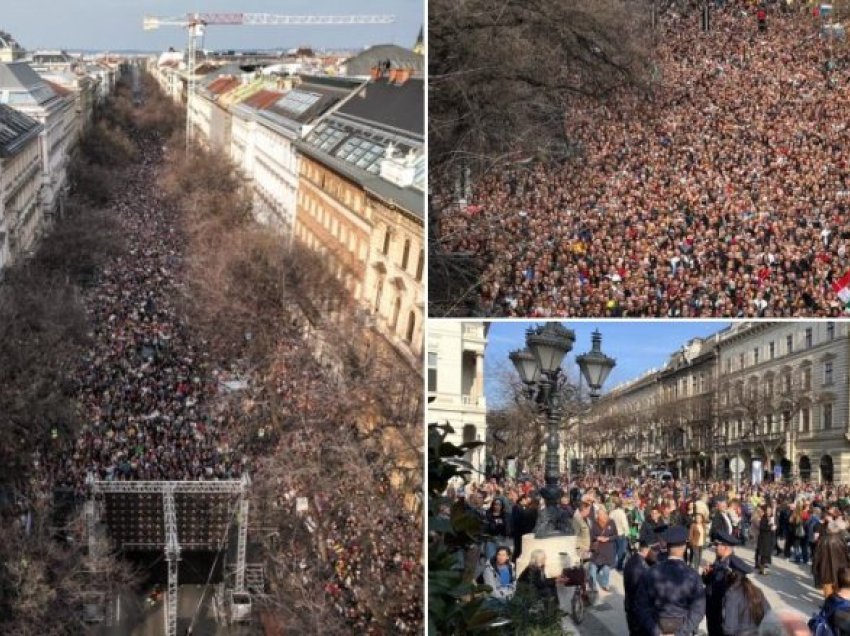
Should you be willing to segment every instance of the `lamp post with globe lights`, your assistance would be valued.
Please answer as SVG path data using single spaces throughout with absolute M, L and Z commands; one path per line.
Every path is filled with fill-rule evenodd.
M 526 388 L 527 395 L 534 400 L 545 420 L 546 430 L 545 484 L 540 492 L 546 503 L 545 510 L 539 513 L 535 536 L 539 538 L 560 534 L 557 528 L 557 510 L 562 491 L 560 487 L 559 429 L 566 378 L 561 367 L 564 358 L 572 349 L 575 339 L 575 333 L 558 323 L 551 322 L 544 325 L 529 328 L 526 333 L 526 349 L 511 352 L 509 356 Z M 593 349 L 576 360 L 591 391 L 591 400 L 598 398 L 601 387 L 616 362 L 601 352 L 601 336 L 597 330 L 593 335 Z

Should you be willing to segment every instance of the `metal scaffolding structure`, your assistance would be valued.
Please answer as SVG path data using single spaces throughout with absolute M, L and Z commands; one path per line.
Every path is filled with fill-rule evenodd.
M 248 497 L 242 497 L 240 501 L 239 524 L 237 550 L 237 562 L 235 582 L 234 587 L 236 592 L 244 592 L 246 561 L 247 537 L 249 502 Z
M 185 546 L 181 545 L 179 533 L 181 522 L 174 496 L 199 495 L 229 495 L 238 497 L 237 537 L 236 592 L 244 592 L 244 587 L 249 503 L 248 499 L 249 477 L 245 474 L 240 480 L 220 481 L 139 481 L 132 482 L 90 481 L 92 497 L 100 495 L 137 495 L 141 500 L 142 509 L 154 502 L 151 497 L 160 497 L 162 506 L 162 534 L 156 533 L 157 541 L 153 541 L 149 534 L 129 542 L 126 536 L 122 536 L 122 545 L 136 548 L 163 549 L 167 563 L 168 576 L 166 601 L 164 607 L 164 626 L 166 636 L 177 636 L 178 576 L 181 551 Z M 99 507 L 96 498 L 86 502 L 85 512 L 90 551 L 94 549 L 96 528 L 99 520 Z M 141 533 L 150 531 L 147 526 L 131 527 Z

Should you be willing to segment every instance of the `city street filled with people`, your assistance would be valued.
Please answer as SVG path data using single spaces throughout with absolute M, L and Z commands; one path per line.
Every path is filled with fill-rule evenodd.
M 544 502 L 539 495 L 543 474 L 528 473 L 512 478 L 502 475 L 449 487 L 446 495 L 482 521 L 483 540 L 477 549 L 459 556 L 460 563 L 472 558 L 479 580 L 490 586 L 490 608 L 502 609 L 524 584 L 532 584 L 532 597 L 543 602 L 554 598 L 565 613 L 564 626 L 581 634 L 790 634 L 815 632 L 824 621 L 837 635 L 850 627 L 850 486 L 778 480 L 759 483 L 712 480 L 659 479 L 648 476 L 621 477 L 594 475 L 572 478 L 563 475 L 560 484 L 562 495 L 557 513 L 563 541 L 562 556 L 575 565 L 583 562 L 594 597 L 584 616 L 577 620 L 571 602 L 574 590 L 566 569 L 560 577 L 534 566 L 538 562 L 545 565 L 543 550 L 522 557 L 522 536 L 533 532 Z
M 565 133 L 577 156 L 559 165 L 523 161 L 488 172 L 476 180 L 470 196 L 460 205 L 453 183 L 434 193 L 433 201 L 440 211 L 440 237 L 447 252 L 475 255 L 482 272 L 475 294 L 480 315 L 552 317 L 610 316 L 715 317 L 836 316 L 845 311 L 834 286 L 850 268 L 848 217 L 850 185 L 847 157 L 850 146 L 850 68 L 844 32 L 822 31 L 829 21 L 805 3 L 760 3 L 739 1 L 711 3 L 711 31 L 701 32 L 698 11 L 685 18 L 671 13 L 663 15 L 652 52 L 651 76 L 644 90 L 622 89 L 602 101 L 566 95 Z
M 47 500 L 57 490 L 72 493 L 78 504 L 90 496 L 90 481 L 237 479 L 247 471 L 256 479 L 262 461 L 301 467 L 322 465 L 322 449 L 341 426 L 352 426 L 357 417 L 341 414 L 342 400 L 310 399 L 339 390 L 320 363 L 313 358 L 305 341 L 282 337 L 276 351 L 268 353 L 275 363 L 263 371 L 248 368 L 243 360 L 218 357 L 214 352 L 223 350 L 194 330 L 185 312 L 187 240 L 179 209 L 156 187 L 166 166 L 165 140 L 156 132 L 133 129 L 127 132 L 140 151 L 138 160 L 122 172 L 123 183 L 110 207 L 120 224 L 127 245 L 121 254 L 109 260 L 83 296 L 88 322 L 90 345 L 67 380 L 79 409 L 80 430 L 69 448 L 57 432 L 33 457 L 36 491 Z M 367 483 L 338 484 L 336 489 L 292 473 L 280 486 L 279 503 L 293 510 L 296 496 L 306 497 L 323 518 L 326 534 L 311 536 L 296 558 L 318 578 L 310 583 L 327 595 L 328 604 L 346 625 L 362 634 L 411 634 L 420 631 L 422 618 L 421 534 L 416 515 L 385 478 L 394 458 L 374 456 Z M 268 409 L 268 392 L 273 392 L 279 409 L 272 419 Z M 284 423 L 273 431 L 272 420 Z

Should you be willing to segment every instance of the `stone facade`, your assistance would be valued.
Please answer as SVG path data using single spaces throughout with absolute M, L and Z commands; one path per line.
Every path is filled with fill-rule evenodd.
M 484 358 L 488 334 L 488 324 L 481 322 L 464 322 L 453 320 L 430 320 L 427 360 L 427 389 L 430 402 L 428 406 L 428 423 L 450 424 L 455 431 L 448 441 L 458 444 L 468 441 L 487 441 L 486 401 L 484 395 Z M 485 468 L 485 450 L 482 446 L 470 453 L 467 458 L 482 475 Z

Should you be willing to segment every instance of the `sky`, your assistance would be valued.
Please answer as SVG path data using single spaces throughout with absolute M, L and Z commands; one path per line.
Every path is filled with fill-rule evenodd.
M 0 29 L 8 32 L 27 50 L 42 48 L 73 50 L 141 50 L 162 51 L 172 46 L 179 50 L 186 46 L 186 31 L 176 26 L 147 32 L 142 29 L 143 16 L 181 16 L 190 11 L 213 12 L 247 12 L 295 15 L 331 15 L 390 14 L 396 16 L 396 23 L 386 25 L 291 27 L 271 26 L 218 26 L 207 29 L 205 47 L 211 49 L 288 49 L 303 45 L 327 49 L 358 49 L 377 44 L 393 43 L 411 48 L 424 22 L 424 0 L 261 0 L 30 0 L 15 2 L 3 0 L 0 12 Z
M 591 334 L 597 327 L 602 335 L 602 352 L 616 360 L 616 364 L 602 389 L 603 393 L 626 381 L 637 377 L 647 370 L 660 367 L 667 361 L 670 355 L 694 337 L 705 337 L 725 328 L 731 323 L 722 321 L 618 321 L 570 321 L 562 324 L 575 332 L 575 343 L 562 364 L 573 380 L 577 380 L 579 372 L 575 360 L 576 356 L 591 350 Z M 513 365 L 507 357 L 511 350 L 525 348 L 525 330 L 537 322 L 512 322 L 491 322 L 485 356 L 485 390 L 488 406 L 493 407 L 500 405 L 502 384 L 499 380 L 505 369 L 513 370 Z

